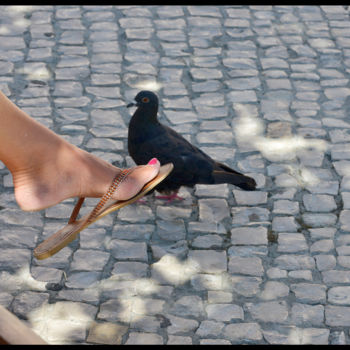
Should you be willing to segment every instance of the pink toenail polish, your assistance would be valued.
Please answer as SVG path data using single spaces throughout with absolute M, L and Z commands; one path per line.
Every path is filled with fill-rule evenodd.
M 156 159 L 158 158 L 152 158 L 148 163 L 148 165 L 152 165 L 156 164 L 158 160 Z

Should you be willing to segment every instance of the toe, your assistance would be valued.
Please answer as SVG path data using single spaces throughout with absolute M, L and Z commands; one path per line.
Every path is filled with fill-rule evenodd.
M 144 185 L 150 181 L 159 174 L 160 164 L 158 160 L 148 163 L 150 164 L 140 166 L 136 166 L 120 185 L 118 189 L 113 197 L 115 199 L 122 200 L 126 200 L 134 196 L 142 189 Z

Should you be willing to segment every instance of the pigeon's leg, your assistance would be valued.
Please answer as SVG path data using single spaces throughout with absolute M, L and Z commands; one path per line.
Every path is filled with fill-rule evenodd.
M 156 199 L 163 199 L 167 200 L 167 203 L 170 203 L 174 201 L 175 199 L 179 200 L 183 200 L 186 199 L 180 196 L 177 195 L 178 191 L 174 191 L 172 194 L 168 195 L 156 196 Z
M 146 204 L 147 202 L 147 200 L 145 199 L 140 199 L 135 202 L 138 204 Z

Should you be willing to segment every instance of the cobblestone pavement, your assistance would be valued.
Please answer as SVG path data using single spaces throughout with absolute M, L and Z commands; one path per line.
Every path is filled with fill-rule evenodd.
M 124 108 L 140 89 L 159 89 L 161 121 L 170 125 L 215 158 L 256 178 L 259 191 L 244 192 L 230 185 L 200 186 L 180 190 L 186 201 L 168 204 L 150 197 L 145 204 L 131 205 L 99 221 L 82 232 L 78 239 L 49 259 L 38 262 L 33 256 L 33 247 L 64 225 L 74 205 L 73 198 L 41 212 L 29 213 L 21 211 L 14 200 L 11 176 L 5 166 L 0 165 L 0 303 L 13 312 L 50 343 L 169 344 L 350 344 L 350 121 L 347 116 L 350 109 L 350 9 L 344 6 L 0 6 L 0 89 L 30 115 L 71 142 L 121 167 L 134 164 L 127 153 L 127 127 L 131 111 Z

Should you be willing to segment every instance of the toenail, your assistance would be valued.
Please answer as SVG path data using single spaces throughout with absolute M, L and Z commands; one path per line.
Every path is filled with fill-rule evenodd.
M 153 165 L 157 163 L 158 162 L 157 158 L 152 158 L 148 163 L 148 165 Z

